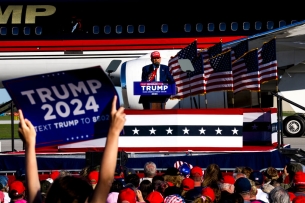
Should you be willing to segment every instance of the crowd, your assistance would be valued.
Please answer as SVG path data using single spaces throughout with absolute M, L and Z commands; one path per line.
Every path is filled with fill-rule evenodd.
M 198 166 L 193 166 L 187 163 L 179 164 L 175 163 L 162 174 L 157 173 L 157 165 L 152 162 L 147 162 L 144 166 L 144 177 L 140 178 L 133 170 L 119 170 L 116 166 L 118 147 L 118 138 L 126 121 L 123 107 L 116 109 L 117 98 L 115 96 L 112 103 L 111 122 L 103 155 L 99 167 L 92 168 L 88 167 L 84 168 L 79 175 L 75 176 L 65 171 L 53 171 L 46 180 L 39 180 L 35 148 L 36 132 L 30 121 L 24 118 L 21 110 L 19 110 L 20 120 L 19 130 L 25 146 L 25 156 L 26 162 L 24 175 L 9 184 L 7 176 L 0 176 L 0 203 L 5 202 L 21 203 L 25 202 L 52 203 L 79 203 L 83 202 L 116 203 L 234 203 L 305 203 L 305 175 L 301 164 L 291 163 L 286 166 L 282 174 L 273 167 L 269 167 L 263 172 L 255 171 L 249 167 L 244 166 L 236 168 L 233 174 L 223 173 L 217 164 L 210 163 L 205 170 Z

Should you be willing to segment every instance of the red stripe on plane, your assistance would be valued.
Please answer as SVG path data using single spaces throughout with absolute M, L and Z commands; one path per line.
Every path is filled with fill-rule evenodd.
M 117 39 L 91 40 L 19 40 L 9 40 L 1 41 L 0 48 L 0 52 L 17 51 L 56 51 L 79 50 L 87 51 L 92 50 L 100 51 L 115 50 L 134 50 L 163 49 L 181 49 L 183 48 L 195 40 L 194 38 L 153 38 L 151 39 L 123 39 L 115 40 Z M 203 49 L 211 46 L 217 43 L 221 40 L 224 43 L 247 37 L 245 36 L 238 36 L 230 37 L 220 36 L 218 37 L 201 37 L 197 38 L 198 48 Z

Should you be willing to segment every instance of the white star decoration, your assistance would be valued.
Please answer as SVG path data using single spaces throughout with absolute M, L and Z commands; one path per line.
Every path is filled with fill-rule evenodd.
M 253 130 L 257 130 L 257 129 L 258 125 L 257 127 L 255 123 L 252 127 Z
M 173 131 L 170 127 L 166 130 L 167 132 L 167 134 L 172 134 L 172 130 Z
M 151 128 L 153 129 L 149 130 L 150 131 L 150 135 L 153 134 L 155 134 L 156 129 L 155 131 L 153 127 Z
M 185 127 L 185 129 L 183 129 L 184 134 L 189 134 L 189 130 Z
M 200 134 L 205 134 L 205 131 L 207 130 L 203 129 L 203 126 L 200 130 L 199 128 Z
M 234 134 L 238 135 L 238 131 L 235 127 L 232 131 L 234 136 Z
M 216 134 L 221 134 L 222 129 L 221 131 L 218 126 L 218 129 L 214 130 L 216 131 Z
M 133 131 L 132 129 L 133 133 L 133 135 L 138 134 L 140 133 L 138 133 L 139 131 L 136 127 Z

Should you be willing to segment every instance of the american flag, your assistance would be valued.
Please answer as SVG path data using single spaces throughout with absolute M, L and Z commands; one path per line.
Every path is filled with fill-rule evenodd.
M 248 47 L 248 40 L 245 40 L 243 41 L 231 48 L 232 50 L 232 57 L 234 54 L 235 59 L 234 60 L 238 59 L 242 56 L 247 52 L 248 52 L 249 48 Z
M 191 95 L 204 94 L 204 80 L 203 61 L 202 54 L 197 54 L 197 41 L 195 41 L 178 52 L 176 56 L 169 60 L 169 69 L 175 81 L 178 91 L 176 95 L 172 96 L 172 99 L 181 99 Z M 178 61 L 181 59 L 189 59 L 193 65 L 194 71 L 187 73 L 182 70 Z
M 260 91 L 260 77 L 258 67 L 258 51 L 259 50 L 255 49 L 248 52 L 238 59 L 237 60 L 233 62 L 232 66 L 233 76 L 233 85 L 234 93 L 238 92 L 242 90 L 247 89 L 253 91 Z
M 259 70 L 261 79 L 261 83 L 267 82 L 271 80 L 276 80 L 278 79 L 277 72 L 277 68 L 276 49 L 276 41 L 274 37 L 273 39 L 268 42 L 264 43 L 262 47 L 258 50 Z
M 233 91 L 233 82 L 232 69 L 232 65 L 231 50 L 228 50 L 214 57 L 209 59 L 204 62 L 204 73 L 205 79 L 206 93 L 212 92 L 215 91 Z

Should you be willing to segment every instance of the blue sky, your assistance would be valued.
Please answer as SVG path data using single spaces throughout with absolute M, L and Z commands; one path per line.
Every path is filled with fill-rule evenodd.
M 4 103 L 11 100 L 11 98 L 7 92 L 4 88 L 0 88 L 0 104 Z

